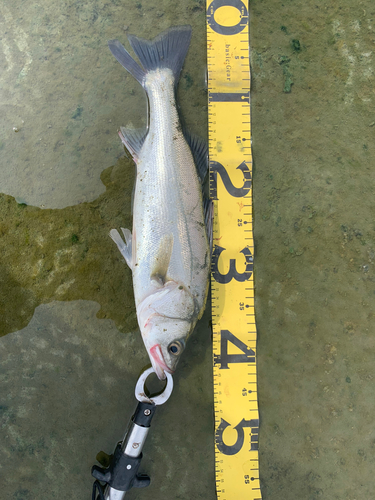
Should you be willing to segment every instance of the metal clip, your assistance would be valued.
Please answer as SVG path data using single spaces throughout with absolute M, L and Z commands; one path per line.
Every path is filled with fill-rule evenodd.
M 150 399 L 146 396 L 144 387 L 147 379 L 150 374 L 155 373 L 154 369 L 151 367 L 143 372 L 139 378 L 136 385 L 135 391 L 135 395 L 136 399 L 140 402 L 152 403 L 156 405 L 161 405 L 165 403 L 169 398 L 172 392 L 173 388 L 173 380 L 172 375 L 166 372 L 167 384 L 162 393 Z
M 156 407 L 166 402 L 170 396 L 173 388 L 173 380 L 171 375 L 167 373 L 167 385 L 162 393 L 152 399 L 146 396 L 144 385 L 149 375 L 155 371 L 151 367 L 140 376 L 136 385 L 135 396 L 139 402 L 137 406 L 129 428 L 122 442 L 119 443 L 110 459 L 110 467 L 104 468 L 94 465 L 91 472 L 96 479 L 93 487 L 92 500 L 122 500 L 127 492 L 133 487 L 144 487 L 150 485 L 150 480 L 149 476 L 142 474 L 138 474 L 138 470 L 142 457 L 142 449 L 144 445 Z M 105 483 L 103 487 L 100 482 Z

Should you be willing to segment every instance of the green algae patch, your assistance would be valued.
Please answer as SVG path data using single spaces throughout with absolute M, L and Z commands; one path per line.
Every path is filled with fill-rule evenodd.
M 297 52 L 301 51 L 301 45 L 299 40 L 297 39 L 292 39 L 291 42 L 291 46 L 293 51 Z
M 290 58 L 288 56 L 282 55 L 280 56 L 279 57 L 279 64 L 282 66 L 283 70 L 283 74 L 285 78 L 284 86 L 283 91 L 285 93 L 289 93 L 291 92 L 291 88 L 293 84 L 292 75 L 289 69 Z
M 119 251 L 108 235 L 112 228 L 131 227 L 131 196 L 134 180 L 134 165 L 124 156 L 115 165 L 102 172 L 101 179 L 107 190 L 92 202 L 60 209 L 42 209 L 16 202 L 12 196 L 0 194 L 0 250 L 2 257 L 0 265 L 0 336 L 25 327 L 32 317 L 37 306 L 55 300 L 67 301 L 80 299 L 97 301 L 101 307 L 96 316 L 113 320 L 120 331 L 127 332 L 137 328 L 131 273 Z

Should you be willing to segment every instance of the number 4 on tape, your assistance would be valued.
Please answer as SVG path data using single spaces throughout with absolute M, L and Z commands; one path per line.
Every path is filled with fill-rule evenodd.
M 229 369 L 228 363 L 255 363 L 255 352 L 251 349 L 246 346 L 246 344 L 236 337 L 228 330 L 221 330 L 220 334 L 221 338 L 220 345 L 220 354 L 214 354 L 214 364 L 221 364 L 220 369 Z M 228 354 L 228 342 L 230 342 L 242 351 L 242 354 Z

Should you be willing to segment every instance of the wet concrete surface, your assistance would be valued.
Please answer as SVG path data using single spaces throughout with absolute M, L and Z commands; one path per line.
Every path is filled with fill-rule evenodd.
M 112 59 L 105 41 L 131 33 L 150 38 L 172 25 L 191 23 L 194 35 L 179 87 L 180 108 L 189 129 L 205 137 L 207 123 L 206 92 L 204 88 L 205 54 L 205 7 L 200 1 L 142 3 L 65 2 L 60 5 L 3 1 L 0 9 L 0 96 L 0 209 L 1 259 L 0 266 L 1 384 L 1 498 L 23 500 L 63 498 L 91 498 L 90 468 L 101 448 L 109 454 L 122 436 L 135 405 L 133 393 L 136 380 L 148 360 L 135 322 L 130 273 L 107 234 L 112 227 L 129 224 L 133 172 L 116 134 L 119 125 L 146 123 L 143 89 Z M 371 2 L 263 2 L 251 1 L 252 127 L 254 163 L 255 270 L 260 426 L 260 475 L 264 500 L 327 498 L 345 500 L 372 499 L 374 488 L 374 305 L 375 288 L 374 195 L 374 73 L 375 11 Z M 194 335 L 176 374 L 173 396 L 154 418 L 142 467 L 154 480 L 148 489 L 129 492 L 129 498 L 215 499 L 210 316 L 207 310 Z

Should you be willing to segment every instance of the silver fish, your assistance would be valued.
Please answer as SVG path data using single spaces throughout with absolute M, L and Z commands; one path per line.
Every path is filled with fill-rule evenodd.
M 136 163 L 137 171 L 133 205 L 133 231 L 122 228 L 124 241 L 117 230 L 113 229 L 110 234 L 132 271 L 137 317 L 144 343 L 157 376 L 161 379 L 166 377 L 165 372 L 173 373 L 185 345 L 186 340 L 203 312 L 207 296 L 210 261 L 210 250 L 206 227 L 206 218 L 211 206 L 207 199 L 203 204 L 202 179 L 205 175 L 207 163 L 206 149 L 198 139 L 187 140 L 182 132 L 175 100 L 175 91 L 184 60 L 190 44 L 191 26 L 172 27 L 150 42 L 134 36 L 127 37 L 142 66 L 135 62 L 118 40 L 108 41 L 111 52 L 127 71 L 133 75 L 146 91 L 149 104 L 149 125 L 147 131 L 121 128 L 120 137 Z M 195 152 L 198 161 L 197 168 L 188 141 Z

